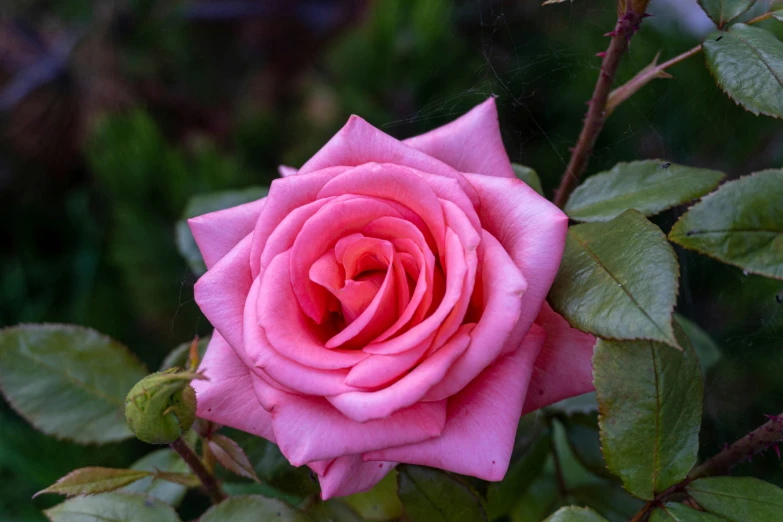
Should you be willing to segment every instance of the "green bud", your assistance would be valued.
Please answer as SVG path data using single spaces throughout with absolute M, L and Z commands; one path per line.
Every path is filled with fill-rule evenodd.
M 201 378 L 200 374 L 172 370 L 150 374 L 140 381 L 130 390 L 125 401 L 125 415 L 128 426 L 140 440 L 152 444 L 167 444 L 172 442 L 190 429 L 196 417 L 196 394 L 190 383 L 194 379 Z

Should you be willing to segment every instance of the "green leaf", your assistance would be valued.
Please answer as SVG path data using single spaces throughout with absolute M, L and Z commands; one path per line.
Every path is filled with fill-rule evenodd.
M 701 511 L 692 508 L 680 503 L 667 503 L 655 509 L 649 519 L 649 522 L 725 522 L 726 519 Z
M 694 250 L 740 268 L 747 272 L 783 280 L 783 179 L 783 170 L 768 170 L 753 174 L 725 184 L 717 191 L 705 197 L 680 218 L 669 233 L 670 240 L 686 248 Z
M 556 509 L 564 504 L 559 493 L 556 479 L 554 473 L 544 473 L 536 477 L 527 492 L 520 496 L 513 510 L 510 515 L 510 519 L 514 522 L 539 522 Z
M 559 313 L 574 327 L 601 337 L 615 339 L 646 339 L 659 341 L 678 348 L 672 325 L 672 314 L 676 301 L 679 270 L 675 255 L 662 232 L 635 210 L 629 210 L 608 222 L 580 224 L 569 228 L 561 265 L 549 295 L 549 301 L 555 311 Z
M 546 407 L 547 411 L 571 415 L 577 413 L 587 414 L 599 411 L 595 392 L 589 392 L 584 394 L 562 400 L 550 405 Z
M 731 98 L 745 109 L 755 114 L 762 114 L 783 119 L 783 44 L 771 33 L 762 29 L 742 24 L 735 24 L 726 32 L 718 31 L 709 35 L 703 44 L 707 65 L 718 84 Z
M 517 178 L 525 183 L 536 191 L 540 195 L 544 195 L 540 179 L 536 171 L 530 168 L 516 163 L 512 163 L 512 168 Z
M 606 522 L 606 520 L 594 511 L 588 508 L 569 506 L 560 509 L 543 522 Z
M 150 475 L 150 472 L 128 469 L 122 469 L 99 467 L 88 467 L 75 470 L 60 479 L 54 484 L 36 493 L 33 497 L 47 493 L 61 494 L 66 496 L 83 495 L 89 495 L 113 491 Z
M 455 476 L 436 469 L 409 465 L 403 465 L 397 467 L 398 487 L 398 495 L 404 506 L 407 515 L 411 522 L 470 522 L 487 521 L 488 519 L 480 498 L 472 488 Z
M 698 450 L 698 437 L 701 419 L 703 387 L 701 371 L 694 351 L 681 329 L 677 327 L 677 336 L 684 352 L 677 352 L 662 344 L 648 341 L 622 342 L 598 340 L 593 358 L 594 380 L 599 403 L 602 449 L 609 470 L 621 478 L 627 491 L 640 498 L 648 500 L 684 478 L 696 461 Z
M 726 23 L 730 22 L 745 13 L 755 4 L 756 0 L 698 0 L 698 3 L 707 14 L 719 27 L 723 27 Z
M 687 492 L 702 508 L 709 512 L 722 517 L 732 522 L 769 521 L 779 520 L 783 511 L 783 489 L 758 479 L 750 477 L 714 477 L 698 479 L 687 486 Z
M 601 452 L 597 413 L 592 414 L 576 414 L 558 417 L 564 426 L 568 444 L 577 460 L 589 471 L 600 476 L 611 477 Z
M 527 447 L 522 455 L 513 455 L 509 468 L 503 480 L 489 485 L 486 496 L 487 500 L 487 513 L 491 521 L 509 512 L 519 500 L 520 496 L 525 493 L 542 470 L 551 449 L 551 435 L 549 431 L 545 431 Z
M 37 429 L 47 434 L 81 443 L 104 443 L 132 437 L 124 418 L 124 397 L 135 383 L 146 375 L 146 369 L 124 346 L 93 330 L 73 325 L 44 324 L 17 326 L 0 331 L 0 389 L 11 405 Z
M 116 492 L 112 492 L 94 496 L 86 496 L 72 498 L 43 512 L 51 522 L 149 522 L 179 522 L 180 520 L 173 508 L 159 500 L 141 495 Z
M 702 373 L 705 374 L 707 370 L 713 366 L 722 356 L 721 350 L 712 338 L 695 323 L 684 317 L 675 313 L 674 317 L 685 333 L 695 350 L 702 368 Z
M 715 171 L 672 164 L 661 160 L 646 160 L 627 163 L 619 163 L 610 170 L 590 177 L 572 193 L 564 210 L 572 219 L 588 222 L 611 220 L 628 209 L 635 209 L 646 216 L 651 216 L 674 206 L 699 198 L 716 188 L 725 174 Z
M 232 207 L 260 199 L 267 195 L 269 189 L 265 187 L 250 187 L 242 190 L 216 192 L 194 196 L 188 203 L 181 220 L 176 223 L 176 243 L 180 253 L 194 274 L 200 275 L 206 272 L 206 266 L 193 236 L 187 223 L 187 219 L 205 214 Z
M 156 498 L 176 507 L 183 499 L 187 490 L 186 486 L 149 476 L 123 488 L 123 492 L 134 493 L 139 493 Z M 190 474 L 190 469 L 178 455 L 170 449 L 166 448 L 151 452 L 134 463 L 131 468 L 137 470 L 156 472 Z
M 644 506 L 644 502 L 632 496 L 623 489 L 614 481 L 604 481 L 569 489 L 570 495 L 573 499 L 575 504 L 591 508 L 611 521 L 629 521 Z
M 214 455 L 217 461 L 221 463 L 226 469 L 238 475 L 257 481 L 259 480 L 254 470 L 252 465 L 244 451 L 236 442 L 224 435 L 218 434 L 213 434 L 208 442 L 208 446 Z
M 198 522 L 259 522 L 263 521 L 296 522 L 306 522 L 310 520 L 308 516 L 278 499 L 267 498 L 259 495 L 249 495 L 232 497 L 211 508 L 202 515 Z
M 399 518 L 404 514 L 404 508 L 397 495 L 396 488 L 396 472 L 390 472 L 375 486 L 369 491 L 352 495 L 341 499 L 345 503 L 348 505 L 365 520 L 374 521 L 386 521 Z
M 783 22 L 783 8 L 772 12 L 772 17 L 778 21 Z
M 182 369 L 186 369 L 189 362 L 189 355 L 192 341 L 179 344 L 166 357 L 162 363 L 158 371 L 162 372 L 176 367 Z M 198 343 L 199 360 L 203 360 L 205 354 L 209 343 L 211 340 L 211 335 L 199 338 Z
M 346 504 L 338 499 L 331 499 L 325 502 L 316 502 L 306 513 L 317 522 L 364 522 L 364 519 Z

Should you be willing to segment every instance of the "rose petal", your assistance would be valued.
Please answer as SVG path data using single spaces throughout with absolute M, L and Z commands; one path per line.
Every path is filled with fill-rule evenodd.
M 551 309 L 548 303 L 544 303 L 540 314 L 536 321 L 546 332 L 546 340 L 540 354 L 536 360 L 530 385 L 523 409 L 523 414 L 546 406 L 563 399 L 593 391 L 592 364 L 593 349 L 597 340 L 593 336 L 570 327 L 565 319 Z
M 311 466 L 318 474 L 321 488 L 321 499 L 325 500 L 337 496 L 346 496 L 361 492 L 368 491 L 384 478 L 397 464 L 393 462 L 362 462 L 361 455 L 355 455 L 338 458 L 328 464 L 324 473 L 318 473 L 318 469 L 323 469 L 321 463 L 315 463 L 315 467 Z
M 244 238 L 228 253 L 196 282 L 194 289 L 194 299 L 204 314 L 211 323 L 234 349 L 243 361 L 248 361 L 244 351 L 242 324 L 244 304 L 252 282 L 250 277 L 249 260 L 252 237 L 252 233 Z
M 459 300 L 468 269 L 465 253 L 457 235 L 451 229 L 446 228 L 445 266 L 446 278 L 446 290 L 435 311 L 420 323 L 394 338 L 370 344 L 362 350 L 367 353 L 384 354 L 391 354 L 398 353 L 417 345 L 438 329 Z
M 440 435 L 446 419 L 446 401 L 419 403 L 385 418 L 362 423 L 356 422 L 344 416 L 323 398 L 288 395 L 278 401 L 272 413 L 272 426 L 281 451 L 295 467 L 309 462 L 362 453 L 368 451 L 424 441 Z
M 341 166 L 322 170 L 307 176 L 296 175 L 272 180 L 267 198 L 267 202 L 259 216 L 254 229 L 253 242 L 251 249 L 250 269 L 253 278 L 258 276 L 261 266 L 261 255 L 270 236 L 285 218 L 294 210 L 316 200 L 315 196 L 322 186 L 333 177 L 350 169 L 350 167 Z M 295 230 L 285 230 L 290 234 L 295 234 Z
M 449 399 L 447 424 L 440 437 L 416 444 L 367 453 L 363 457 L 365 461 L 390 460 L 434 467 L 491 481 L 501 481 L 508 468 L 524 397 L 527 390 L 534 362 L 545 340 L 545 332 L 539 327 L 533 326 L 518 350 L 498 360 L 458 394 Z
M 351 367 L 368 356 L 360 351 L 335 349 L 329 350 L 324 348 L 324 342 L 335 333 L 324 329 L 327 327 L 317 325 L 304 315 L 298 305 L 291 286 L 289 273 L 291 250 L 276 256 L 265 270 L 259 290 L 257 305 L 258 323 L 264 330 L 270 346 L 281 355 L 302 365 L 316 369 L 333 370 Z
M 199 367 L 199 371 L 204 374 L 206 380 L 196 379 L 191 384 L 197 394 L 197 415 L 201 418 L 260 436 L 271 441 L 275 441 L 272 425 L 272 417 L 259 403 L 254 392 L 252 380 L 257 377 L 253 376 L 228 343 L 215 331 L 212 336 L 206 353 Z
M 522 305 L 519 323 L 510 338 L 514 338 L 514 349 L 538 314 L 559 267 L 564 247 L 568 221 L 567 216 L 550 202 L 539 195 L 521 180 L 466 173 L 466 178 L 474 185 L 481 199 L 479 214 L 483 228 L 495 237 L 508 253 L 528 283 Z
M 403 352 L 392 355 L 371 355 L 351 368 L 346 378 L 345 383 L 350 386 L 368 388 L 377 388 L 399 377 L 419 362 L 422 357 L 429 348 L 434 338 L 434 333 L 417 346 Z
M 499 126 L 495 98 L 491 97 L 454 121 L 427 133 L 405 140 L 404 143 L 444 162 L 461 172 L 468 172 L 501 177 L 516 178 L 513 171 L 503 144 Z
M 208 269 L 212 267 L 246 236 L 251 233 L 266 202 L 266 197 L 255 201 L 188 219 L 188 224 Z
M 386 417 L 403 408 L 413 405 L 422 399 L 431 387 L 441 380 L 453 362 L 464 352 L 470 341 L 469 333 L 475 325 L 463 325 L 448 342 L 436 352 L 425 359 L 407 375 L 391 385 L 374 392 L 359 391 L 343 393 L 327 399 L 346 416 L 358 422 Z
M 300 393 L 316 395 L 330 395 L 355 390 L 344 383 L 347 374 L 347 370 L 317 368 L 296 362 L 286 357 L 275 349 L 268 340 L 262 327 L 258 324 L 256 306 L 258 302 L 261 285 L 260 279 L 256 279 L 250 289 L 244 313 L 244 332 L 245 350 L 256 366 L 261 369 L 272 379 L 284 387 Z M 322 347 L 319 351 L 325 351 Z
M 438 400 L 453 395 L 463 388 L 498 357 L 508 337 L 516 326 L 523 301 L 526 297 L 527 282 L 501 245 L 492 235 L 484 230 L 482 239 L 485 246 L 484 265 L 482 269 L 482 291 L 485 301 L 481 318 L 471 334 L 471 342 L 469 348 L 454 364 L 445 378 L 434 386 L 427 395 L 426 400 Z
M 296 168 L 284 165 L 279 165 L 278 167 L 278 171 L 281 177 L 286 177 L 294 175 L 296 175 L 298 171 Z

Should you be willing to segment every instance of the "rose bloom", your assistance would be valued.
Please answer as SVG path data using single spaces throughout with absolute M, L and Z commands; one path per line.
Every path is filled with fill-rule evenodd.
M 209 380 L 195 381 L 199 417 L 264 437 L 276 444 L 293 466 L 307 465 L 318 475 L 323 499 L 368 490 L 398 463 L 425 465 L 499 482 L 508 468 L 520 415 L 556 401 L 592 390 L 591 359 L 594 338 L 571 327 L 544 302 L 563 254 L 568 217 L 515 176 L 500 137 L 495 100 L 491 98 L 450 124 L 402 142 L 387 135 L 355 116 L 299 170 L 284 168 L 264 199 L 191 219 L 189 223 L 209 271 L 195 285 L 195 300 L 216 329 L 200 368 Z

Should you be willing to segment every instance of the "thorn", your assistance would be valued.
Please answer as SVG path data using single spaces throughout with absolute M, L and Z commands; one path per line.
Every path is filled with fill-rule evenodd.
M 597 58 L 598 57 L 600 57 L 602 58 L 606 56 L 606 52 L 605 51 L 603 52 L 596 53 Z
M 728 443 L 724 442 L 723 446 L 723 450 L 727 450 L 729 447 Z
M 650 13 L 644 13 L 642 16 L 643 20 L 644 18 L 653 17 L 654 15 Z
M 773 445 L 773 449 L 774 449 L 779 460 L 781 459 L 781 455 L 778 443 L 774 443 Z
M 602 36 L 609 37 L 613 37 L 617 35 L 617 33 L 616 31 L 613 31 L 606 33 Z

